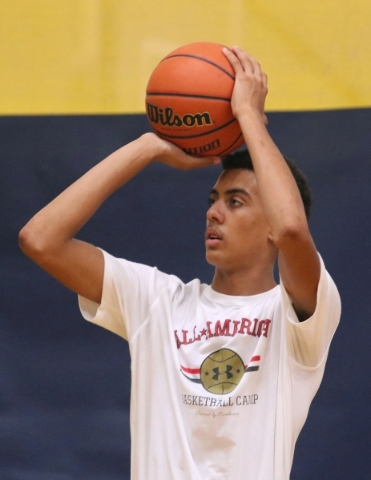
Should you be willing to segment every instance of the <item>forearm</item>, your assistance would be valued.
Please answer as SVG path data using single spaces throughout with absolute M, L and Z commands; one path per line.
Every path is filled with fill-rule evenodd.
M 22 230 L 19 237 L 22 250 L 33 259 L 42 252 L 55 251 L 73 237 L 112 193 L 127 182 L 150 163 L 154 161 L 159 161 L 175 168 L 186 170 L 205 167 L 218 163 L 220 159 L 216 157 L 197 158 L 189 156 L 173 145 L 162 140 L 152 133 L 146 133 L 136 140 L 117 150 L 90 170 L 34 216 Z
M 29 254 L 33 250 L 37 252 L 56 248 L 73 237 L 112 193 L 128 181 L 150 163 L 155 154 L 153 142 L 144 136 L 117 150 L 86 173 L 34 216 L 23 229 L 20 234 L 20 242 L 25 253 Z
M 271 230 L 273 238 L 278 241 L 288 234 L 294 234 L 307 229 L 307 222 L 304 208 L 297 185 L 285 160 L 270 136 L 259 112 L 246 108 L 244 112 L 239 115 L 239 122 L 252 160 L 262 202 Z

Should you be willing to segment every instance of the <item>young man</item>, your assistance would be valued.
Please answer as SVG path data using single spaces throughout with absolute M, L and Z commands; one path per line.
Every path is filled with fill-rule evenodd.
M 207 261 L 215 266 L 215 274 L 210 287 L 195 280 L 186 285 L 177 278 L 147 266 L 116 258 L 73 237 L 107 197 L 152 161 L 160 161 L 180 169 L 196 168 L 220 162 L 218 158 L 194 159 L 153 134 L 146 134 L 112 154 L 87 173 L 36 215 L 19 234 L 22 250 L 66 286 L 79 294 L 80 307 L 85 318 L 120 335 L 129 341 L 132 363 L 131 429 L 132 439 L 132 480 L 284 480 L 289 478 L 295 442 L 306 417 L 310 403 L 321 381 L 330 342 L 340 318 L 340 302 L 337 290 L 317 252 L 309 231 L 303 202 L 291 170 L 267 132 L 264 105 L 267 92 L 267 78 L 254 58 L 235 47 L 224 51 L 235 70 L 236 78 L 232 101 L 233 112 L 240 124 L 252 162 L 225 168 L 211 192 L 205 239 Z M 276 285 L 272 269 L 278 258 L 281 285 Z

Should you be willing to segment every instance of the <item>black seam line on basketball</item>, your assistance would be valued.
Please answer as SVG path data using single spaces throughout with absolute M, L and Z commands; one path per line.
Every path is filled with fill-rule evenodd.
M 177 138 L 182 139 L 187 139 L 199 137 L 203 136 L 208 135 L 226 127 L 227 126 L 236 121 L 235 117 L 233 119 L 226 123 L 212 130 L 198 134 L 185 136 L 179 135 L 169 135 L 158 130 L 157 130 L 153 127 L 155 131 L 159 133 L 162 137 L 172 138 L 177 139 Z
M 215 100 L 226 101 L 230 103 L 231 99 L 230 98 L 202 95 L 182 94 L 178 93 L 158 92 L 147 92 L 146 95 L 149 96 L 162 96 L 177 97 L 198 98 L 211 100 Z
M 236 139 L 226 148 L 221 152 L 217 154 L 219 155 L 217 156 L 222 156 L 223 153 L 228 150 L 241 138 L 242 134 L 241 132 Z
M 165 57 L 162 61 L 164 61 L 171 58 L 180 57 L 185 57 L 194 58 L 205 62 L 210 64 L 214 66 L 223 72 L 227 75 L 234 81 L 235 77 L 222 67 L 216 63 L 213 62 L 203 57 L 195 55 L 189 54 L 175 54 L 177 55 L 173 55 Z

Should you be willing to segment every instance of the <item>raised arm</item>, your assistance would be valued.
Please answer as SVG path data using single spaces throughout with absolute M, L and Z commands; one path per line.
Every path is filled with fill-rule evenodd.
M 217 163 L 219 159 L 212 157 L 201 159 L 188 156 L 175 146 L 160 139 L 152 133 L 148 133 L 111 154 L 69 187 L 33 217 L 23 228 L 19 235 L 20 246 L 23 252 L 64 285 L 79 294 L 98 303 L 101 301 L 104 265 L 102 252 L 92 245 L 74 238 L 74 236 L 112 193 L 128 181 L 151 162 L 160 161 L 176 168 L 184 170 L 203 167 Z
M 315 311 L 317 289 L 320 273 L 320 265 L 318 255 L 310 233 L 301 197 L 295 181 L 285 160 L 266 129 L 266 117 L 264 113 L 264 106 L 267 93 L 267 78 L 257 61 L 237 47 L 230 49 L 225 49 L 224 53 L 234 68 L 236 77 L 232 100 L 233 113 L 239 122 L 252 160 L 265 213 L 270 227 L 272 240 L 278 248 L 279 271 L 284 285 L 293 303 L 295 309 L 301 319 L 309 317 Z

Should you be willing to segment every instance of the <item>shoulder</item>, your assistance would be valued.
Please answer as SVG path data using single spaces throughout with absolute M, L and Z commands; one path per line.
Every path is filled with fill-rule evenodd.
M 200 296 L 206 285 L 202 284 L 198 278 L 186 283 L 176 275 L 166 273 L 156 266 L 151 266 L 121 258 L 116 257 L 102 250 L 105 261 L 105 277 L 107 282 L 113 282 L 118 287 L 126 288 L 129 283 L 135 290 L 147 291 L 152 298 L 162 293 L 170 298 L 181 300 L 183 299 Z

